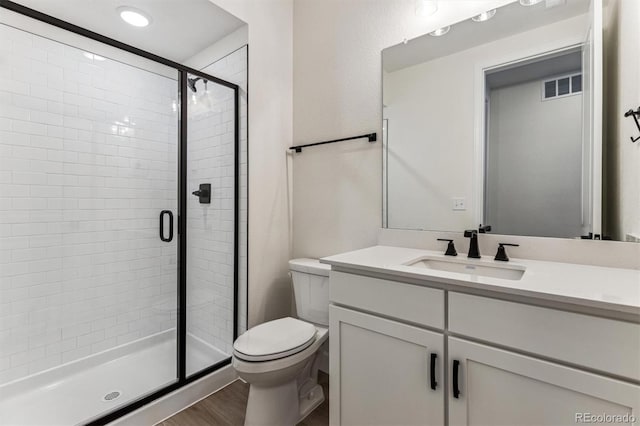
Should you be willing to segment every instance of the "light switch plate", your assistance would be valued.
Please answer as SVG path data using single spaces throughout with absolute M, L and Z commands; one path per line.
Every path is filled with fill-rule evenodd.
M 457 211 L 462 211 L 466 210 L 466 203 L 465 198 L 453 198 L 452 201 L 452 210 Z

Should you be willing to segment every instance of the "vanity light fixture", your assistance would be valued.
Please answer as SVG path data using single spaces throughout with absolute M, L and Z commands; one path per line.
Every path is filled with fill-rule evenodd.
M 496 9 L 491 9 L 491 10 L 481 13 L 471 18 L 474 22 L 483 22 L 488 20 L 494 17 L 496 13 Z
M 451 27 L 450 26 L 446 26 L 438 29 L 429 33 L 429 35 L 436 37 L 442 36 L 448 33 L 449 32 Z
M 532 6 L 542 2 L 544 0 L 519 0 L 519 3 L 524 6 Z
M 419 16 L 425 17 L 434 15 L 438 9 L 438 0 L 416 0 L 416 15 Z
M 146 14 L 138 9 L 127 6 L 122 6 L 117 9 L 122 20 L 131 25 L 137 27 L 145 27 L 149 25 L 151 21 L 150 17 Z

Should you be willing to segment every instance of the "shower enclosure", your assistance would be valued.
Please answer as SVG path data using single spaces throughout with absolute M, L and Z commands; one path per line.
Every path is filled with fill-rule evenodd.
M 233 341 L 238 332 L 239 90 L 235 84 L 130 47 L 29 10 L 0 8 L 0 257 L 0 424 L 102 424 L 229 364 Z

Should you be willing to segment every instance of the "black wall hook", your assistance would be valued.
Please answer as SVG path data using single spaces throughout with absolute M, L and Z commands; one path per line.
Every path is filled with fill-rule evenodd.
M 640 123 L 638 119 L 639 116 L 640 118 L 640 106 L 636 111 L 632 110 L 627 111 L 624 115 L 624 117 L 627 117 L 632 116 L 639 131 L 640 131 Z M 639 136 L 635 138 L 633 136 L 629 139 L 631 139 L 632 143 L 634 143 L 639 140 L 640 140 L 640 136 Z

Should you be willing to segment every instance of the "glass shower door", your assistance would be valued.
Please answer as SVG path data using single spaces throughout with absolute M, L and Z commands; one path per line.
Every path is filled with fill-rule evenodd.
M 177 212 L 178 116 L 178 71 L 170 69 L 150 71 L 134 66 L 0 24 L 0 207 L 0 424 L 77 424 L 110 411 L 176 381 L 177 237 L 171 235 L 171 217 Z
M 187 231 L 186 235 L 187 257 L 186 286 L 187 307 L 186 322 L 186 375 L 189 376 L 230 357 L 234 336 L 235 265 L 236 251 L 235 231 L 236 223 L 236 166 L 237 144 L 236 103 L 235 92 L 232 88 L 189 74 L 187 94 L 187 190 Z

